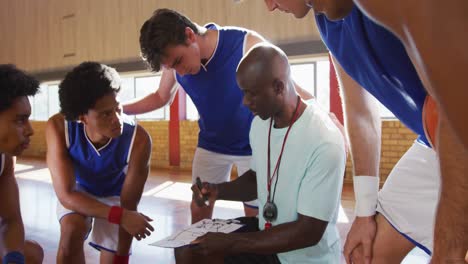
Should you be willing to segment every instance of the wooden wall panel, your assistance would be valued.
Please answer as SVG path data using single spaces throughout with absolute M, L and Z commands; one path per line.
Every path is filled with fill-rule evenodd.
M 0 63 L 8 62 L 17 64 L 21 68 L 36 72 L 41 72 L 67 68 L 71 67 L 85 60 L 93 60 L 109 63 L 139 61 L 139 30 L 144 21 L 149 18 L 155 9 L 164 7 L 174 9 L 187 15 L 194 21 L 200 24 L 215 22 L 221 25 L 234 25 L 241 26 L 255 30 L 268 39 L 276 43 L 288 43 L 307 40 L 318 40 L 319 38 L 311 13 L 307 18 L 300 20 L 295 19 L 292 15 L 278 12 L 269 13 L 266 9 L 262 0 L 248 0 L 237 4 L 230 0 L 61 0 L 0 0 L 0 31 L 2 38 L 0 45 Z M 64 54 L 71 54 L 74 49 L 75 56 L 64 56 Z M 73 17 L 64 20 L 68 15 Z
M 75 13 L 71 13 L 63 16 L 60 21 L 60 33 L 62 37 L 61 42 L 62 45 L 61 52 L 63 59 L 66 60 L 71 58 L 77 55 L 77 18 Z
M 16 32 L 16 21 L 14 18 L 15 2 L 13 1 L 0 0 L 0 39 L 1 37 L 0 46 L 0 63 L 4 64 L 9 63 L 15 63 L 15 56 L 16 48 L 15 44 Z
M 28 48 L 33 45 L 37 40 L 33 34 L 34 32 L 31 28 L 35 20 L 35 18 L 30 14 L 30 10 L 27 6 L 25 1 L 14 1 L 15 4 L 13 12 L 17 14 L 17 10 L 22 10 L 23 12 L 21 17 L 15 15 L 15 33 L 14 44 L 16 48 L 14 55 L 14 59 L 19 60 L 16 62 L 20 67 L 28 69 L 32 68 L 29 61 L 31 57 L 32 48 Z M 25 66 L 29 64 L 30 68 Z
M 63 58 L 64 50 L 63 45 L 63 41 L 66 37 L 62 34 L 61 21 L 64 16 L 73 14 L 73 7 L 72 3 L 67 3 L 71 1 L 53 0 L 40 0 L 43 14 L 41 17 L 44 19 L 44 34 L 46 39 L 45 44 L 42 50 L 35 50 L 41 53 L 40 61 L 36 69 L 39 70 L 44 68 L 47 69 L 51 69 L 62 68 L 66 62 Z M 74 19 L 76 20 L 76 15 Z

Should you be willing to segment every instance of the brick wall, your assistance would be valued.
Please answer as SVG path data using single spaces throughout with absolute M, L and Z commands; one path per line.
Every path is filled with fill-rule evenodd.
M 384 122 L 382 126 L 383 131 L 382 136 L 382 148 L 381 169 L 380 173 L 382 177 L 386 177 L 390 172 L 393 167 L 413 143 L 417 136 L 410 130 L 404 126 L 401 122 L 395 121 L 390 122 Z
M 180 156 L 181 154 L 180 160 L 181 164 L 180 165 L 181 169 L 191 170 L 192 163 L 195 150 L 197 146 L 199 129 L 197 121 L 180 121 Z
M 390 120 L 384 120 L 382 123 L 382 140 L 380 172 L 380 177 L 382 182 L 386 179 L 391 169 L 399 159 L 412 144 L 417 136 L 398 121 Z M 171 168 L 169 164 L 168 125 L 168 121 L 139 121 L 139 124 L 143 126 L 151 136 L 153 144 L 153 150 L 151 158 L 151 167 L 166 169 Z M 197 143 L 199 129 L 197 121 L 180 121 L 180 169 L 185 170 L 190 170 L 192 164 L 193 156 Z M 35 133 L 31 141 L 31 147 L 24 152 L 24 156 L 29 156 L 43 158 L 46 152 L 45 137 L 45 122 L 36 121 L 32 123 Z M 352 182 L 352 163 L 348 157 L 345 181 Z
M 391 170 L 401 157 L 413 143 L 416 138 L 416 134 L 404 126 L 401 122 L 394 120 L 384 120 L 382 123 L 382 143 L 381 150 L 380 173 L 380 179 L 382 184 L 385 181 L 389 174 Z M 348 157 L 347 164 L 345 180 L 347 182 L 352 182 L 352 163 L 350 157 Z
M 137 121 L 149 134 L 151 137 L 152 143 L 151 166 L 157 168 L 162 168 L 166 169 L 170 167 L 169 164 L 169 142 L 168 138 L 169 132 L 169 121 Z
M 45 134 L 45 130 L 46 122 L 38 121 L 32 121 L 31 124 L 34 131 L 34 133 L 31 139 L 30 143 L 30 147 L 23 152 L 23 156 L 36 157 L 45 158 L 47 147 L 46 148 Z

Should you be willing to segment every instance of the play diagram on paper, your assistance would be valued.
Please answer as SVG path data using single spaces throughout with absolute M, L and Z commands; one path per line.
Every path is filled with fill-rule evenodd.
M 161 240 L 154 242 L 149 245 L 170 248 L 174 248 L 179 247 L 190 244 L 194 240 L 199 237 L 209 232 L 213 232 L 230 233 L 238 229 L 243 226 L 236 220 L 207 219 L 204 219 L 192 225 L 173 235 Z

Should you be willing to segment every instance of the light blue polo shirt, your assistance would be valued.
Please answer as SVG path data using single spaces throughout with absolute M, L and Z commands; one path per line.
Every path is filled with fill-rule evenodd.
M 278 254 L 281 263 L 340 263 L 341 247 L 339 234 L 336 225 L 340 202 L 346 158 L 344 143 L 341 133 L 325 111 L 321 110 L 316 101 L 310 100 L 306 109 L 292 127 L 285 146 L 281 163 L 274 201 L 278 208 L 278 219 L 273 222 L 273 226 L 297 220 L 298 213 L 329 222 L 320 242 L 314 246 Z M 266 203 L 267 195 L 267 160 L 268 132 L 271 119 L 263 120 L 257 116 L 253 121 L 250 133 L 250 141 L 253 153 L 251 169 L 257 173 L 257 186 L 258 198 L 260 209 Z M 271 172 L 273 172 L 283 141 L 287 128 L 275 129 L 273 126 L 271 134 Z M 260 213 L 259 228 L 263 231 L 265 221 Z M 274 180 L 271 188 L 274 189 Z

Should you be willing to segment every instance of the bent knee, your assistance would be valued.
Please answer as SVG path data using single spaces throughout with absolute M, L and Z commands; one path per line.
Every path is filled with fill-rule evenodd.
M 396 230 L 388 221 L 382 214 L 378 214 L 376 218 L 377 226 L 377 233 L 373 245 L 372 263 L 400 263 L 411 250 L 416 246 Z
M 61 230 L 61 235 L 60 239 L 61 241 L 60 245 L 63 250 L 67 251 L 82 248 L 83 243 L 90 228 L 89 224 L 86 221 L 86 217 L 76 214 L 72 214 L 62 218 L 60 222 Z
M 41 263 L 43 262 L 44 254 L 43 248 L 35 241 L 30 240 L 26 240 L 25 243 L 24 256 L 25 254 L 26 263 L 36 264 L 37 263 Z

